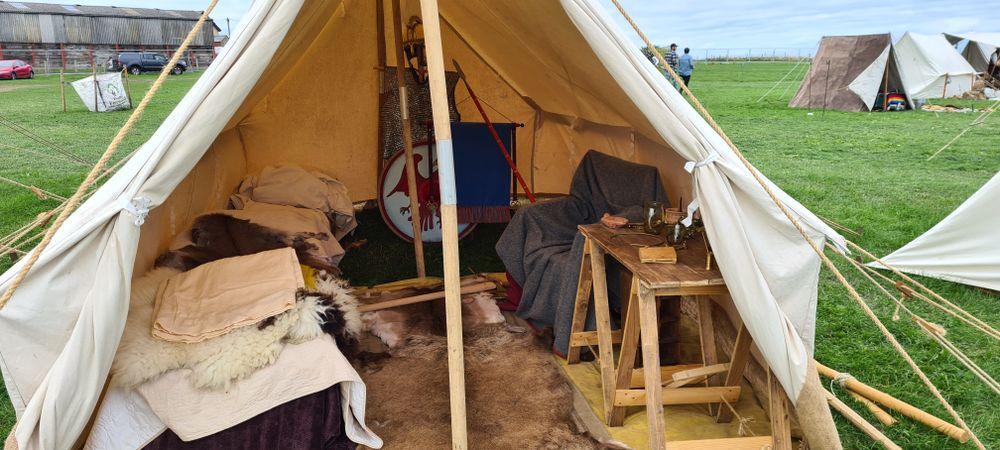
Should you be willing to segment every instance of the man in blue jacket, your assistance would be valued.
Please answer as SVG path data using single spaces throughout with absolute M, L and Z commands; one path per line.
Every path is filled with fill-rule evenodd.
M 685 48 L 684 53 L 679 59 L 677 66 L 677 73 L 682 78 L 685 85 L 689 85 L 691 76 L 694 69 L 694 61 L 690 54 L 690 48 Z

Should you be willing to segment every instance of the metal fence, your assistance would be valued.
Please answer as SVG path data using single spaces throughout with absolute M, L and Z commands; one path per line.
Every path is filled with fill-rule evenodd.
M 117 58 L 119 53 L 140 51 L 160 54 L 168 58 L 172 57 L 177 47 L 139 47 L 135 48 L 115 46 L 87 45 L 62 45 L 56 44 L 44 47 L 40 45 L 20 44 L 2 44 L 0 48 L 0 59 L 19 59 L 31 64 L 36 74 L 57 74 L 64 70 L 67 73 L 91 73 L 95 64 L 99 72 L 105 71 L 108 58 Z M 181 58 L 188 62 L 188 70 L 193 71 L 204 70 L 214 59 L 214 49 L 206 47 L 191 49 Z
M 692 49 L 692 54 L 696 59 L 712 63 L 742 62 L 749 61 L 774 62 L 795 61 L 807 58 L 812 58 L 815 52 L 815 48 L 708 48 L 706 49 Z

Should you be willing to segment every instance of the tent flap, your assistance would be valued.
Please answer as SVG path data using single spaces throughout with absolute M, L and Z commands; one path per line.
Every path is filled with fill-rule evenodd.
M 997 174 L 949 215 L 925 233 L 884 258 L 882 260 L 901 271 L 1000 291 L 1000 242 L 997 238 L 996 208 L 1000 203 L 1000 174 Z M 870 267 L 885 269 L 879 263 L 873 262 Z

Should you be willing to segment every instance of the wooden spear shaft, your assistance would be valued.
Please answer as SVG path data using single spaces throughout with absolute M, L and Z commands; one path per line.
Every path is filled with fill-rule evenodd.
M 468 446 L 466 415 L 464 358 L 462 330 L 459 255 L 457 225 L 457 201 L 451 133 L 439 12 L 436 0 L 420 0 L 428 68 L 429 85 L 431 94 L 434 127 L 437 143 L 439 184 L 441 195 L 441 212 L 443 259 L 445 286 L 446 319 L 451 417 L 452 449 L 463 450 Z
M 408 101 L 404 67 L 405 59 L 403 46 L 401 9 L 400 0 L 392 0 L 392 11 L 394 24 L 393 31 L 395 45 L 396 63 L 396 68 L 395 72 L 401 116 L 402 131 L 405 156 L 405 164 L 410 206 L 410 212 L 416 268 L 418 277 L 422 278 L 426 276 L 425 259 L 424 254 L 419 196 L 417 187 L 412 135 L 412 126 L 408 110 Z
M 856 412 L 828 391 L 824 389 L 823 391 L 829 404 L 855 426 L 877 442 L 881 443 L 887 450 L 902 450 L 902 447 L 896 444 L 875 427 Z
M 842 373 L 825 366 L 817 361 L 816 366 L 819 373 L 831 379 L 846 378 L 843 384 L 849 389 L 873 401 L 898 412 L 962 443 L 968 442 L 970 436 L 966 431 L 888 394 L 865 384 L 852 377 L 847 377 Z

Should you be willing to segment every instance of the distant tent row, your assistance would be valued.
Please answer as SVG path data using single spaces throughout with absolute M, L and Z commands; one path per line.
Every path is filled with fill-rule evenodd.
M 903 95 L 911 106 L 914 100 L 933 98 L 946 98 L 959 96 L 971 90 L 977 76 L 977 70 L 960 55 L 944 35 L 925 35 L 908 32 L 893 45 L 889 34 L 823 37 L 809 72 L 789 106 L 800 108 L 814 108 L 847 111 L 871 111 L 880 97 L 895 93 Z

